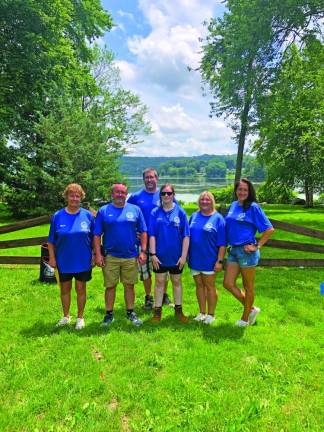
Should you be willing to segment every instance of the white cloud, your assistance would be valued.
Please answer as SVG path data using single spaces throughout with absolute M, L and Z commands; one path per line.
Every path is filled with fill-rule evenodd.
M 134 59 L 130 62 L 123 60 L 115 63 L 120 68 L 123 85 L 139 94 L 143 102 L 148 106 L 150 119 L 154 133 L 151 137 L 145 137 L 145 141 L 134 148 L 131 153 L 135 155 L 173 155 L 196 155 L 204 153 L 215 154 L 235 153 L 236 147 L 231 138 L 232 132 L 221 119 L 209 118 L 209 98 L 202 97 L 200 74 L 196 72 L 189 72 L 187 66 L 198 67 L 201 56 L 201 49 L 199 38 L 204 36 L 206 29 L 201 23 L 214 15 L 214 9 L 222 0 L 206 0 L 202 2 L 197 0 L 139 0 L 138 5 L 145 19 L 151 28 L 151 32 L 145 35 L 136 35 L 127 39 L 127 46 Z

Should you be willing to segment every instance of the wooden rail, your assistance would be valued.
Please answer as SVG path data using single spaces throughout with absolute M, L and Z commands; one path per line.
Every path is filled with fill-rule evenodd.
M 42 216 L 35 218 L 26 220 L 12 224 L 7 225 L 3 226 L 0 227 L 0 234 L 8 233 L 19 230 L 44 224 L 49 223 L 51 219 L 51 216 L 47 215 L 46 216 Z
M 260 259 L 259 266 L 272 267 L 324 267 L 324 259 L 309 259 Z M 280 240 L 274 240 L 270 239 L 264 246 L 283 249 L 319 253 L 324 253 L 324 245 L 319 245 L 307 243 L 303 243 Z M 319 239 L 324 239 L 324 232 L 297 225 L 270 219 L 271 222 L 275 228 L 286 231 L 308 236 Z M 31 219 L 0 227 L 0 234 L 7 233 L 47 223 L 50 223 L 51 216 L 42 216 L 40 217 Z M 0 249 L 38 245 L 47 242 L 47 237 L 37 237 L 33 238 L 0 241 Z M 40 264 L 41 257 L 13 256 L 0 256 L 0 264 Z

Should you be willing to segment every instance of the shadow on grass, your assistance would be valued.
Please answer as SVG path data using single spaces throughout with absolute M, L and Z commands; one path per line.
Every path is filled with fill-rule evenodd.
M 83 330 L 76 331 L 74 327 L 75 323 L 73 319 L 71 324 L 66 326 L 57 328 L 53 322 L 48 323 L 40 320 L 35 322 L 33 326 L 21 330 L 20 334 L 27 338 L 37 338 L 47 336 L 53 336 L 62 333 L 74 334 L 77 337 L 86 337 L 101 336 L 119 333 L 136 334 L 140 333 L 145 334 L 151 334 L 167 329 L 177 333 L 192 333 L 196 334 L 201 332 L 202 336 L 208 341 L 212 343 L 217 343 L 222 340 L 227 339 L 235 340 L 242 338 L 245 329 L 233 327 L 230 323 L 217 326 L 207 326 L 203 324 L 194 322 L 191 316 L 187 325 L 177 321 L 173 315 L 166 316 L 158 323 L 150 323 L 151 314 L 147 319 L 143 318 L 143 325 L 138 327 L 134 325 L 126 319 L 125 314 L 116 313 L 114 322 L 108 326 L 102 326 L 101 321 L 91 322 L 86 322 L 86 326 Z

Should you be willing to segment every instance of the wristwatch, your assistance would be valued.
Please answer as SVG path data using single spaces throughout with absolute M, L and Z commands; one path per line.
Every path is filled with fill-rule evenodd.
M 150 253 L 150 256 L 156 256 L 156 253 Z
M 217 262 L 221 264 L 225 263 L 224 262 L 223 260 L 218 260 Z

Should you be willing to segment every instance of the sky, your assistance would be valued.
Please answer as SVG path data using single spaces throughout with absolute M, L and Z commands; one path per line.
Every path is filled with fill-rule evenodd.
M 142 101 L 148 108 L 148 118 L 154 131 L 152 135 L 143 138 L 143 142 L 130 149 L 129 156 L 189 156 L 205 154 L 236 154 L 237 147 L 232 138 L 233 134 L 222 119 L 209 117 L 211 97 L 203 97 L 199 72 L 188 72 L 188 66 L 194 69 L 198 66 L 201 58 L 201 48 L 199 38 L 204 37 L 206 29 L 202 22 L 210 18 L 222 16 L 224 7 L 221 0 L 102 0 L 103 7 L 111 14 L 115 25 L 112 31 L 106 33 L 101 42 L 115 53 L 115 64 L 119 68 L 123 87 L 139 95 Z

